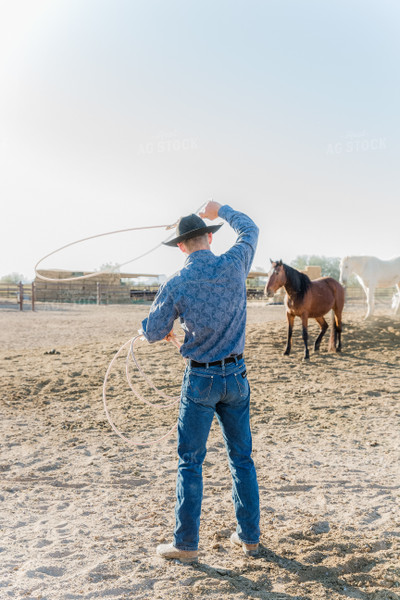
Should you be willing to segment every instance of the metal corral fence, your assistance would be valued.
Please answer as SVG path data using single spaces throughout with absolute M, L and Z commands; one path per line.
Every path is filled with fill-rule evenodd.
M 0 308 L 15 308 L 23 310 L 24 306 L 34 309 L 34 301 L 32 305 L 32 284 L 27 284 L 23 285 L 22 283 L 17 284 L 13 283 L 0 283 Z
M 42 309 L 57 304 L 87 305 L 92 304 L 102 305 L 113 304 L 133 304 L 153 301 L 159 286 L 133 289 L 129 286 L 85 282 L 84 284 L 80 283 L 68 282 L 62 284 L 50 282 L 36 282 L 31 284 L 6 284 L 0 283 L 0 308 L 31 309 Z
M 346 287 L 346 291 L 345 302 L 349 304 L 367 306 L 367 303 L 365 293 L 361 287 L 362 286 L 353 286 L 349 287 Z M 379 288 L 375 290 L 375 302 L 376 306 L 381 307 L 387 306 L 390 309 L 393 296 L 395 292 L 394 286 L 389 288 Z
M 63 284 L 48 282 L 37 282 L 30 284 L 0 283 L 0 308 L 7 308 L 23 310 L 48 308 L 56 304 L 84 305 L 93 304 L 101 305 L 116 304 L 131 304 L 147 302 L 152 302 L 157 292 L 158 286 L 133 288 L 129 286 L 87 282 L 81 283 L 67 282 Z M 346 303 L 356 306 L 366 306 L 365 294 L 361 287 L 356 286 L 346 288 Z M 390 309 L 395 288 L 376 289 L 375 298 L 376 305 Z M 247 295 L 249 300 L 264 300 L 264 287 L 247 287 Z M 282 303 L 284 294 L 276 294 L 271 303 Z

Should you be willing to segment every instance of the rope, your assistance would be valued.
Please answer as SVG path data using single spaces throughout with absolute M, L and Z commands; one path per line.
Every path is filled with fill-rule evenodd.
M 151 406 L 156 406 L 162 409 L 171 407 L 176 404 L 180 400 L 180 396 L 174 399 L 171 403 L 161 407 L 159 404 L 155 404 L 145 399 L 138 394 L 133 388 L 130 377 L 129 372 L 129 357 L 131 356 L 137 367 L 139 372 L 148 384 L 152 389 L 166 400 L 170 400 L 172 398 L 167 395 L 156 387 L 152 381 L 144 372 L 141 368 L 137 359 L 133 351 L 133 347 L 135 343 L 140 337 L 140 334 L 131 340 L 130 349 L 127 356 L 126 363 L 126 373 L 128 382 L 132 390 L 142 400 L 146 403 Z
M 123 344 L 114 356 L 109 365 L 106 372 L 103 384 L 103 403 L 106 416 L 112 428 L 117 435 L 128 444 L 136 446 L 146 446 L 156 444 L 170 435 L 177 427 L 177 422 L 166 434 L 155 440 L 148 442 L 135 441 L 128 438 L 116 427 L 110 415 L 107 404 L 106 389 L 109 376 L 114 363 L 123 350 L 129 343 L 129 348 L 126 360 L 126 364 L 125 368 L 127 380 L 130 388 L 138 399 L 150 406 L 165 409 L 177 404 L 180 400 L 180 396 L 174 398 L 172 402 L 163 406 L 151 402 L 144 398 L 133 386 L 129 372 L 129 358 L 132 358 L 141 375 L 151 387 L 165 399 L 169 401 L 171 397 L 167 395 L 156 387 L 148 376 L 143 371 L 133 351 L 133 346 L 139 338 L 143 339 L 140 334 Z M 108 271 L 97 272 L 85 275 L 60 279 L 51 278 L 41 275 L 38 271 L 39 265 L 47 258 L 67 248 L 92 239 L 131 231 L 135 231 L 159 228 L 163 228 L 167 230 L 174 228 L 178 224 L 178 220 L 172 224 L 166 225 L 157 225 L 128 228 L 89 236 L 67 244 L 51 252 L 39 260 L 34 267 L 35 273 L 38 278 L 45 281 L 58 283 L 92 278 L 110 272 Z M 162 241 L 153 248 L 138 256 L 130 260 L 115 266 L 114 270 L 133 262 L 149 254 L 162 245 Z M 170 341 L 179 349 L 180 345 L 175 336 Z M 196 214 L 199 213 L 206 203 L 205 202 L 196 210 Z M 173 234 L 168 239 L 171 238 Z
M 174 397 L 172 402 L 163 406 L 150 402 L 139 393 L 133 386 L 129 372 L 129 358 L 132 358 L 139 371 L 142 376 L 151 387 L 165 399 L 169 401 L 172 397 L 167 395 L 156 387 L 151 380 L 144 372 L 141 367 L 137 358 L 134 353 L 133 348 L 138 339 L 145 339 L 139 334 L 124 343 L 114 356 L 107 369 L 103 385 L 103 403 L 106 416 L 114 432 L 124 441 L 130 445 L 135 446 L 148 446 L 156 444 L 169 436 L 177 427 L 177 423 L 166 433 L 155 440 L 145 442 L 133 440 L 125 436 L 115 425 L 110 415 L 107 404 L 107 398 L 106 394 L 108 378 L 115 361 L 125 348 L 129 345 L 125 368 L 128 383 L 130 388 L 138 399 L 150 406 L 159 408 L 161 411 L 177 404 L 180 400 L 180 396 Z M 179 348 L 181 346 L 175 336 L 171 341 Z
M 157 225 L 137 227 L 123 229 L 89 236 L 67 244 L 51 252 L 40 259 L 36 264 L 34 268 L 36 277 L 42 280 L 50 282 L 67 282 L 87 279 L 114 272 L 118 269 L 124 266 L 140 259 L 154 251 L 159 247 L 162 246 L 162 241 L 154 247 L 142 254 L 125 262 L 116 265 L 112 271 L 102 271 L 74 277 L 63 278 L 61 279 L 51 278 L 41 275 L 38 271 L 39 265 L 46 259 L 69 247 L 79 244 L 86 241 L 101 237 L 133 231 L 146 230 L 159 228 L 163 228 L 169 230 L 173 228 L 177 225 L 178 221 L 175 222 L 167 225 Z M 195 214 L 199 213 L 206 203 L 205 202 L 197 209 Z M 168 240 L 175 234 L 172 234 L 166 239 Z
M 149 226 L 129 228 L 120 230 L 93 235 L 67 244 L 51 252 L 39 260 L 34 267 L 35 273 L 39 279 L 50 282 L 65 282 L 86 279 L 100 276 L 111 271 L 105 271 L 97 272 L 80 276 L 64 278 L 61 279 L 51 278 L 41 275 L 38 271 L 39 265 L 47 258 L 71 246 L 93 239 L 100 237 L 122 233 L 130 231 L 134 231 L 158 228 L 170 229 L 174 227 L 175 224 L 170 225 L 165 225 Z M 128 261 L 119 264 L 114 267 L 114 271 L 149 254 L 163 244 L 161 242 L 151 249 L 140 255 Z

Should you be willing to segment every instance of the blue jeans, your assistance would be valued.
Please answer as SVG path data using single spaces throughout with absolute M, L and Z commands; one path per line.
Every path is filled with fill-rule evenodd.
M 250 544 L 258 543 L 260 534 L 259 525 L 259 493 L 255 467 L 251 457 L 252 445 L 249 417 L 250 390 L 244 360 L 242 359 L 235 363 L 205 368 L 187 367 L 183 379 L 178 426 L 178 454 L 179 458 L 176 491 L 174 547 L 183 550 L 194 550 L 198 549 L 201 507 L 203 491 L 202 466 L 207 451 L 206 444 L 213 418 L 216 412 L 226 447 L 233 484 L 232 495 L 237 522 L 237 532 L 241 540 Z

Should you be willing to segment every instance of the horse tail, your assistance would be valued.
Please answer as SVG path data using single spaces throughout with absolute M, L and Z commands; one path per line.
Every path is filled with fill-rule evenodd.
M 325 280 L 327 284 L 331 290 L 334 296 L 335 300 L 335 304 L 339 312 L 341 313 L 343 309 L 345 300 L 345 290 L 344 286 L 339 283 L 338 281 L 331 277 L 326 277 Z
M 333 351 L 340 352 L 341 350 L 342 317 L 345 299 L 345 289 L 338 281 L 331 277 L 324 277 L 323 280 L 330 290 L 333 296 L 332 313 L 332 325 L 329 343 L 329 351 Z
M 345 299 L 345 288 L 333 278 L 327 278 L 327 283 L 333 293 L 335 300 L 332 310 L 332 326 L 329 346 L 331 350 L 341 351 L 342 316 Z
M 333 308 L 331 312 L 332 314 L 332 325 L 331 329 L 329 342 L 328 349 L 329 352 L 335 351 L 336 344 L 338 332 L 337 327 L 337 322 L 335 312 Z

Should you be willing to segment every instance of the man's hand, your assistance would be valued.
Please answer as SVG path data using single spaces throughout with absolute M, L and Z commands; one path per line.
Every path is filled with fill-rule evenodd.
M 172 342 L 178 349 L 179 350 L 181 346 L 181 344 L 178 340 L 173 330 L 171 330 L 164 339 L 166 341 Z
M 169 342 L 174 340 L 175 339 L 175 335 L 173 329 L 166 335 L 164 339 L 165 341 L 169 341 Z
M 220 203 L 213 201 L 209 201 L 206 206 L 204 210 L 198 214 L 202 218 L 206 218 L 210 220 L 215 220 L 218 216 L 218 212 L 222 205 Z

